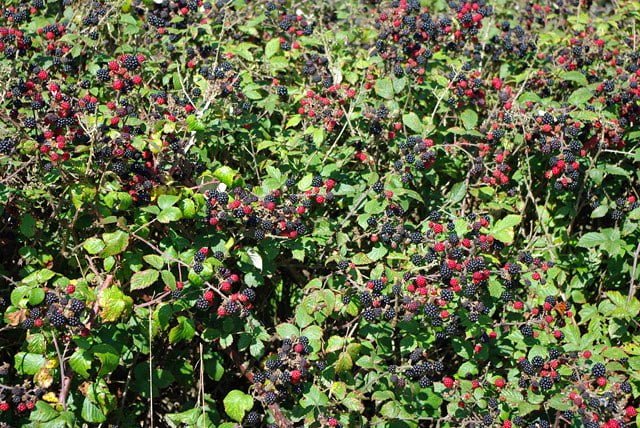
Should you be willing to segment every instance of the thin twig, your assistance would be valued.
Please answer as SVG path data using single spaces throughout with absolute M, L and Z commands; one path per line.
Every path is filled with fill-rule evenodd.
M 632 302 L 631 301 L 635 295 L 637 286 L 635 282 L 635 278 L 637 270 L 637 264 L 640 253 L 640 241 L 637 246 L 634 254 L 634 258 L 632 268 L 630 275 L 631 276 L 630 281 L 628 296 L 628 302 Z

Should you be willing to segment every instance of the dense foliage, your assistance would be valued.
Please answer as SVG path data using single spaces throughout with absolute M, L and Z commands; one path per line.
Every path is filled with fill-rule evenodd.
M 637 426 L 640 391 L 640 266 L 640 126 L 640 3 L 632 0 L 384 0 L 323 1 L 251 0 L 4 0 L 0 24 L 0 427 L 142 426 L 413 427 L 426 426 L 615 428 Z

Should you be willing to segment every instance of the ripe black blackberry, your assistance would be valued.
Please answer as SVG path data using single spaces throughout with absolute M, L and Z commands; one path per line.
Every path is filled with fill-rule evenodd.
M 76 314 L 82 312 L 85 308 L 85 303 L 82 301 L 75 298 L 70 299 L 70 307 L 69 305 L 70 310 Z
M 81 323 L 80 319 L 76 316 L 72 316 L 72 317 L 67 318 L 67 324 L 70 326 L 77 326 L 81 325 Z
M 15 146 L 15 142 L 16 141 L 11 138 L 2 138 L 4 139 L 0 139 L 0 153 L 3 154 L 7 154 L 11 153 L 11 152 Z
M 253 426 L 258 424 L 261 420 L 260 416 L 257 412 L 253 411 L 252 411 L 246 416 L 245 420 L 245 424 L 249 426 Z
M 127 175 L 128 171 L 128 168 L 126 163 L 122 161 L 115 161 L 111 166 L 111 170 L 115 173 L 121 178 Z
M 533 330 L 531 326 L 527 324 L 520 326 L 519 330 L 523 335 L 525 338 L 528 337 L 532 337 L 533 335 Z
M 626 381 L 625 381 L 620 384 L 620 390 L 623 392 L 628 394 L 632 392 L 632 389 L 630 383 Z
M 452 290 L 450 289 L 442 289 L 440 295 L 441 298 L 446 301 L 452 301 L 454 297 L 454 294 Z
M 34 319 L 30 317 L 28 318 L 26 318 L 22 323 L 22 327 L 25 329 L 30 329 L 34 327 Z
M 26 128 L 32 129 L 36 128 L 37 124 L 36 119 L 31 117 L 27 117 L 29 118 L 25 118 L 23 123 Z
M 277 96 L 284 97 L 288 96 L 288 90 L 286 86 L 279 85 L 276 89 Z
M 194 261 L 197 263 L 202 263 L 206 258 L 205 252 L 199 251 L 195 253 L 194 257 Z
M 54 303 L 58 302 L 58 297 L 52 292 L 47 292 L 45 296 L 45 303 L 46 305 L 50 305 Z
M 99 80 L 105 82 L 110 80 L 110 74 L 109 70 L 105 68 L 101 68 L 96 72 L 96 76 L 98 79 Z
M 553 386 L 554 383 L 552 378 L 550 377 L 542 377 L 539 383 L 541 390 L 545 391 L 550 390 Z
M 323 183 L 323 180 L 321 176 L 317 175 L 312 178 L 311 186 L 314 187 L 321 187 Z
M 620 220 L 624 217 L 624 213 L 620 210 L 617 209 L 613 210 L 611 214 L 611 218 L 615 221 L 619 221 Z
M 277 395 L 274 392 L 270 391 L 264 395 L 264 401 L 266 405 L 270 405 L 276 403 L 277 399 Z
M 591 372 L 593 376 L 597 378 L 600 377 L 604 377 L 606 374 L 606 369 L 603 363 L 596 363 L 592 368 Z
M 349 266 L 349 262 L 346 260 L 341 260 L 337 265 L 338 269 L 343 270 L 347 269 Z
M 374 322 L 376 318 L 376 316 L 374 310 L 371 308 L 366 308 L 362 313 L 364 319 L 368 322 Z
M 248 298 L 248 300 L 252 301 L 255 299 L 256 295 L 255 290 L 252 288 L 247 288 L 243 290 L 242 293 L 244 295 Z
M 536 356 L 532 358 L 531 362 L 533 366 L 534 367 L 538 369 L 542 368 L 544 364 L 544 359 L 540 356 Z
M 66 317 L 59 311 L 55 311 L 49 315 L 49 320 L 52 326 L 57 327 L 61 327 L 65 325 L 67 321 Z
M 488 414 L 483 416 L 483 425 L 487 427 L 493 426 L 492 425 L 495 419 L 490 415 Z
M 205 300 L 203 296 L 199 296 L 196 301 L 195 306 L 197 309 L 201 310 L 205 310 L 209 308 L 209 302 L 206 300 Z

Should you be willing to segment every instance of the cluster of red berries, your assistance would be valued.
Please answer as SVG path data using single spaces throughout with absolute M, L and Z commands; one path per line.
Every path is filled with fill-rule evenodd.
M 345 106 L 356 96 L 356 91 L 347 84 L 332 85 L 317 92 L 310 89 L 304 92 L 304 97 L 300 101 L 300 106 L 298 109 L 298 114 L 305 116 L 311 123 L 320 124 L 329 132 L 333 131 L 340 123 L 345 113 Z
M 276 26 L 282 36 L 279 37 L 280 47 L 283 51 L 287 51 L 300 48 L 299 37 L 312 35 L 315 24 L 309 21 L 303 14 L 293 13 L 287 13 L 286 8 L 286 2 L 282 1 L 270 2 L 266 2 L 266 14 Z
M 0 419 L 2 419 L 2 414 L 9 412 L 12 410 L 19 416 L 23 416 L 34 409 L 37 401 L 43 396 L 45 392 L 42 388 L 36 387 L 31 387 L 29 383 L 19 385 L 14 387 L 0 386 Z M 2 369 L 0 369 L 0 374 L 4 374 Z
M 475 105 L 481 108 L 485 106 L 486 102 L 486 94 L 485 83 L 479 70 L 472 71 L 464 69 L 458 73 L 452 72 L 447 76 L 450 80 L 449 86 L 452 96 L 446 101 L 452 108 L 459 109 L 471 105 Z M 470 68 L 469 64 L 464 68 Z
M 24 34 L 24 32 L 18 29 L 9 27 L 0 27 L 0 53 L 3 53 L 7 59 L 13 59 L 25 55 L 32 46 L 33 41 L 30 36 Z
M 239 275 L 226 267 L 220 266 L 212 281 L 218 281 L 218 284 L 213 284 L 209 281 L 205 282 L 205 288 L 198 297 L 195 303 L 195 307 L 200 310 L 209 310 L 214 309 L 219 317 L 223 317 L 231 315 L 237 314 L 243 317 L 249 314 L 247 312 L 253 308 L 253 302 L 256 296 L 254 288 L 246 287 L 240 291 L 241 280 Z M 198 274 L 202 273 L 209 254 L 209 249 L 203 246 L 195 253 L 194 258 L 193 271 Z M 225 259 L 224 253 L 220 251 L 216 251 L 211 254 L 213 261 L 209 264 L 218 265 Z M 184 283 L 176 284 L 177 290 L 181 291 L 184 287 Z
M 134 88 L 143 86 L 144 80 L 140 74 L 142 65 L 146 59 L 144 55 L 140 54 L 133 55 L 131 54 L 123 54 L 116 59 L 108 62 L 107 66 L 98 70 L 96 75 L 99 80 L 105 82 L 110 82 L 110 87 L 119 93 L 124 94 L 131 92 Z

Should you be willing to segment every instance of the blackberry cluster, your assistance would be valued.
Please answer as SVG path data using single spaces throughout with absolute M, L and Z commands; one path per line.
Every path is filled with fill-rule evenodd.
M 303 393 L 303 385 L 312 379 L 314 367 L 307 357 L 313 352 L 307 337 L 302 336 L 298 338 L 288 338 L 283 340 L 276 353 L 270 355 L 264 362 L 265 370 L 261 372 L 254 372 L 253 381 L 262 397 L 262 401 L 267 405 L 277 402 L 285 402 Z
M 408 366 L 402 373 L 407 381 L 417 382 L 421 388 L 426 388 L 432 386 L 435 381 L 439 381 L 442 377 L 444 370 L 444 366 L 441 361 L 428 358 L 428 353 L 425 349 L 417 348 L 412 351 L 409 355 L 409 361 Z M 391 374 L 391 382 L 401 387 L 405 382 L 400 382 L 400 377 L 395 374 Z
M 16 140 L 13 138 L 9 137 L 5 137 L 5 138 L 0 139 L 0 154 L 9 154 L 12 152 L 16 145 Z

